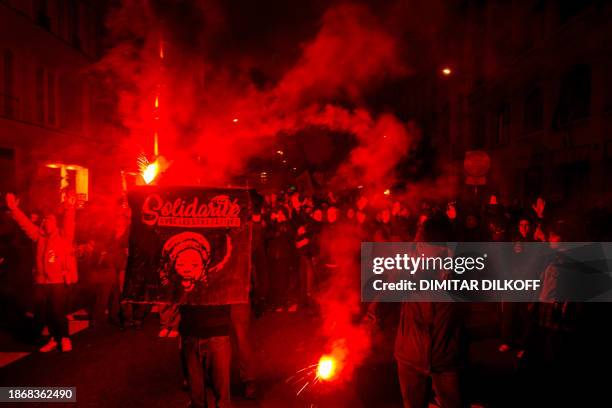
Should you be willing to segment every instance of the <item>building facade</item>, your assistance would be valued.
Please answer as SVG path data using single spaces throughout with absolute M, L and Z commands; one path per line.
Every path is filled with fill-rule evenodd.
M 76 0 L 1 0 L 0 5 L 0 175 L 0 192 L 14 191 L 23 197 L 22 201 L 34 207 L 59 203 L 63 188 L 74 189 L 83 202 L 121 188 L 121 175 L 115 155 L 117 143 L 105 122 L 103 103 L 98 96 L 96 84 L 88 70 L 99 55 L 103 12 L 98 7 L 100 2 Z
M 454 73 L 438 90 L 435 140 L 440 154 L 459 168 L 466 151 L 485 150 L 491 158 L 491 169 L 487 187 L 506 198 L 518 197 L 525 203 L 541 193 L 552 202 L 556 201 L 571 205 L 608 197 L 612 189 L 607 177 L 612 170 L 612 56 L 610 52 L 612 36 L 612 4 L 602 1 L 534 0 L 522 2 L 494 1 L 468 1 L 462 10 L 463 30 L 445 45 L 455 50 Z

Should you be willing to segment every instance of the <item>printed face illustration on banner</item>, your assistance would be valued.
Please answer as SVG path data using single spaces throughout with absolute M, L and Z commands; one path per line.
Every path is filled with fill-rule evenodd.
M 124 296 L 128 300 L 140 302 L 180 303 L 193 304 L 226 304 L 247 302 L 250 277 L 250 246 L 251 230 L 249 192 L 243 189 L 219 189 L 170 187 L 166 188 L 147 186 L 130 192 L 128 198 L 132 211 L 129 255 Z
M 163 264 L 160 273 L 161 285 L 168 284 L 169 280 L 175 275 L 179 278 L 185 291 L 192 291 L 197 283 L 206 284 L 206 268 L 210 260 L 210 243 L 201 235 L 196 233 L 186 232 L 174 236 L 166 242 L 163 248 L 162 257 Z
M 226 253 L 221 262 L 209 269 L 212 248 L 208 240 L 201 234 L 190 232 L 183 232 L 172 237 L 164 244 L 162 252 L 162 261 L 160 271 L 160 282 L 162 287 L 168 286 L 174 280 L 179 280 L 185 292 L 191 292 L 198 284 L 207 285 L 209 271 L 216 272 L 222 269 L 231 254 L 231 239 L 228 235 L 226 245 L 224 249 Z

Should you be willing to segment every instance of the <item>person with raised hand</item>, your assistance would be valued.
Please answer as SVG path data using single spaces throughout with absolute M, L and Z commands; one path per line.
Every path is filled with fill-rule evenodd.
M 44 214 L 40 227 L 36 226 L 19 208 L 19 201 L 14 194 L 7 193 L 5 198 L 7 206 L 13 219 L 36 244 L 35 263 L 34 273 L 36 308 L 41 320 L 49 329 L 51 338 L 45 345 L 40 348 L 40 352 L 48 352 L 58 348 L 64 352 L 72 351 L 72 344 L 69 336 L 68 321 L 66 317 L 67 299 L 70 285 L 76 284 L 78 278 L 74 245 L 75 221 L 75 198 L 73 194 L 67 194 L 63 204 L 63 222 L 59 228 L 57 215 L 52 211 Z

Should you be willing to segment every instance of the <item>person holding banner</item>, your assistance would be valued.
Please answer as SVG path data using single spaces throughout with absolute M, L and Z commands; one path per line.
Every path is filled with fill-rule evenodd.
M 181 337 L 181 348 L 186 365 L 191 395 L 191 408 L 207 407 L 207 388 L 212 388 L 216 407 L 221 408 L 229 406 L 230 394 L 230 361 L 231 349 L 230 336 L 232 324 L 229 305 L 197 305 L 183 304 L 178 307 L 179 315 L 179 330 Z M 168 260 L 177 275 L 182 277 L 183 292 L 180 300 L 185 302 L 197 284 L 206 286 L 208 277 L 207 262 L 210 256 L 210 244 L 200 235 L 188 232 L 179 235 L 167 242 L 164 248 Z M 169 304 L 168 308 L 175 308 L 176 304 Z
M 178 305 L 179 322 L 178 329 L 181 339 L 181 357 L 186 367 L 192 407 L 207 407 L 210 394 L 207 390 L 211 387 L 216 407 L 228 407 L 230 402 L 230 362 L 231 348 L 230 335 L 234 329 L 237 340 L 243 377 L 249 383 L 252 378 L 248 344 L 249 293 L 251 279 L 251 204 L 249 190 L 241 188 L 215 188 L 168 186 L 142 186 L 127 193 L 131 212 L 128 258 L 123 300 L 140 305 L 151 304 Z

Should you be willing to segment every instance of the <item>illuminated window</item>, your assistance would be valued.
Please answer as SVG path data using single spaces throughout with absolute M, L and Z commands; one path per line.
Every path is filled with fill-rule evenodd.
M 81 205 L 88 201 L 89 179 L 89 173 L 87 168 L 78 165 L 59 163 L 50 163 L 46 165 L 46 167 L 57 172 L 58 189 L 60 201 L 63 201 L 65 193 L 68 191 L 74 192 L 77 198 L 78 205 Z

